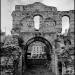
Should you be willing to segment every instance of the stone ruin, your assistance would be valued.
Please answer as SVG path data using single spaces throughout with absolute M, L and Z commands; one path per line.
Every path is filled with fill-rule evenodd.
M 26 69 L 26 65 L 27 63 L 31 64 L 31 62 L 29 62 L 29 58 L 30 59 L 34 58 L 35 56 L 33 56 L 33 55 L 39 55 L 38 50 L 41 54 L 42 53 L 44 49 L 44 51 L 47 55 L 46 60 L 50 61 L 48 63 L 49 65 L 48 66 L 52 72 L 53 72 L 57 75 L 64 75 L 69 73 L 71 75 L 71 74 L 74 75 L 74 68 L 73 70 L 74 66 L 73 65 L 74 61 L 73 56 L 74 58 L 74 10 L 66 11 L 58 11 L 56 7 L 48 6 L 45 5 L 39 2 L 35 2 L 35 3 L 27 5 L 17 5 L 16 4 L 15 9 L 12 13 L 13 23 L 12 33 L 11 31 L 13 37 L 11 38 L 16 37 L 14 38 L 18 39 L 17 44 L 18 42 L 17 46 L 14 43 L 13 43 L 16 47 L 17 49 L 17 47 L 18 46 L 20 50 L 16 53 L 20 52 L 21 53 L 19 57 L 18 56 L 19 60 L 19 64 L 17 64 L 17 71 L 21 73 L 18 74 L 23 75 L 24 75 Z M 65 16 L 69 18 L 69 24 L 70 24 L 68 32 L 66 36 L 65 36 L 61 34 L 62 30 L 62 18 Z M 34 18 L 38 16 L 40 18 L 39 23 L 39 27 L 37 30 L 35 26 Z M 28 55 L 28 51 L 32 52 L 31 51 L 32 49 L 33 53 L 33 54 L 31 53 L 32 55 L 33 57 L 31 58 L 31 55 Z M 4 49 L 8 47 L 9 49 L 10 51 L 10 48 L 8 46 L 10 45 L 10 44 L 6 47 L 5 45 L 1 48 Z M 39 56 L 35 58 L 37 58 L 40 59 L 40 58 L 42 59 L 43 57 L 38 58 L 40 57 Z M 12 54 L 14 52 L 12 49 Z M 68 63 L 66 65 L 66 62 L 70 62 Z M 16 38 L 19 37 L 20 39 Z M 15 47 L 14 49 L 16 50 Z M 61 63 L 61 68 L 60 66 Z M 12 48 L 12 46 L 10 47 Z M 42 48 L 43 46 L 43 50 Z M 70 69 L 71 67 L 71 71 Z M 37 48 L 39 49 L 36 49 Z

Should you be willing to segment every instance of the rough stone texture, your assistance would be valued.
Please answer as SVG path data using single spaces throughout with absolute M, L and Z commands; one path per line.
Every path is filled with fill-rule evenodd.
M 1 58 L 0 56 L 1 61 L 0 66 L 1 70 L 0 71 L 1 75 L 15 75 L 17 71 L 18 73 L 19 69 L 21 72 L 21 69 L 22 65 L 20 68 L 21 62 L 21 58 L 22 60 L 21 55 L 22 55 L 21 52 L 22 54 L 21 50 L 22 51 L 19 46 L 15 46 L 11 45 L 12 46 L 3 46 L 1 49 Z M 19 73 L 21 74 L 20 71 Z M 18 67 L 19 67 L 19 68 L 18 69 Z
M 22 38 L 24 42 L 21 44 L 25 47 L 29 39 L 34 38 L 32 37 L 37 37 L 39 36 L 44 38 L 49 41 L 52 46 L 52 51 L 54 52 L 50 53 L 52 59 L 50 64 L 52 65 L 50 66 L 52 70 L 52 72 L 53 72 L 57 75 L 61 75 L 58 70 L 59 69 L 58 64 L 59 61 L 61 61 L 62 65 L 62 75 L 64 75 L 64 71 L 63 70 L 64 66 L 63 66 L 64 64 L 63 63 L 65 62 L 61 56 L 63 54 L 64 57 L 65 55 L 64 60 L 66 56 L 66 54 L 63 53 L 65 53 L 64 50 L 67 52 L 66 45 L 63 45 L 63 42 L 68 39 L 71 41 L 71 45 L 72 44 L 70 48 L 72 48 L 73 45 L 74 47 L 74 36 L 73 38 L 74 34 L 74 10 L 66 11 L 57 11 L 57 8 L 56 7 L 48 6 L 45 5 L 41 3 L 37 2 L 36 3 L 27 5 L 16 5 L 15 7 L 15 11 L 12 12 L 13 22 L 13 24 L 12 35 L 16 34 L 15 33 L 19 35 L 19 37 L 21 37 Z M 62 27 L 62 17 L 64 16 L 68 16 L 70 20 L 70 26 L 67 36 L 69 37 L 65 37 L 62 35 L 57 35 L 61 33 Z M 20 64 L 19 67 L 20 67 L 19 71 L 19 72 L 24 73 L 24 72 L 26 68 L 25 61 L 24 63 L 25 59 L 25 53 L 26 51 L 23 47 L 22 50 L 22 54 L 21 56 L 22 60 L 20 60 Z M 39 17 L 40 15 L 40 29 L 37 31 L 35 30 L 34 25 L 34 17 L 38 15 Z M 68 57 L 69 54 L 67 54 L 67 57 Z M 22 67 L 22 70 L 20 70 L 21 69 Z M 72 50 L 74 50 L 73 48 Z M 70 39 L 69 38 L 70 36 Z M 59 46 L 56 46 L 57 45 Z

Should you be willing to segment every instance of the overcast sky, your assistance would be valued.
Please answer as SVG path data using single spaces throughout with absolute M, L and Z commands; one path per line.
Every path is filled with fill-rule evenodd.
M 53 6 L 57 7 L 58 12 L 59 11 L 63 11 L 74 10 L 74 0 L 1 0 L 1 27 L 2 31 L 6 31 L 7 35 L 8 33 L 9 35 L 12 28 L 12 18 L 11 14 L 15 7 L 15 5 L 19 5 L 17 4 L 21 5 L 19 4 L 23 5 L 30 4 L 38 1 L 39 2 L 45 3 L 44 4 L 49 6 Z

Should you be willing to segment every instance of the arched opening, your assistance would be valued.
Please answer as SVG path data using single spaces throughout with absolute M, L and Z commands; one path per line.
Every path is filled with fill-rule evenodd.
M 41 67 L 42 66 L 47 67 L 48 66 L 49 67 L 50 62 L 51 64 L 51 57 L 52 47 L 49 41 L 42 37 L 34 37 L 30 39 L 29 39 L 26 44 L 25 47 L 25 59 L 24 59 L 26 66 L 26 68 L 31 68 L 32 66 L 36 66 Z
M 35 30 L 39 30 L 40 26 L 40 16 L 36 15 L 38 16 L 34 16 L 34 26 Z
M 40 37 L 36 37 L 32 38 L 29 40 L 28 41 L 26 44 L 25 48 L 26 52 L 25 57 L 26 55 L 26 60 L 27 58 L 27 52 L 30 46 L 30 50 L 32 45 L 33 52 L 34 51 L 38 51 L 37 50 L 39 51 L 44 49 L 42 48 L 47 49 L 45 51 L 47 55 L 47 59 L 50 60 L 51 60 L 50 54 L 52 51 L 52 47 L 48 40 L 44 39 L 46 38 Z M 35 46 L 36 45 L 38 46 Z M 35 48 L 35 49 L 34 50 L 34 48 Z M 35 52 L 35 53 L 36 53 L 37 52 Z
M 26 56 L 26 63 L 32 65 L 44 65 L 45 64 L 47 59 L 51 59 L 50 58 L 46 50 L 47 48 L 45 44 L 39 41 L 36 41 L 32 43 L 28 46 L 28 48 Z
M 69 28 L 69 24 L 70 26 L 69 21 L 69 17 L 67 16 L 63 16 L 62 19 L 62 32 L 61 33 L 65 35 L 67 35 Z

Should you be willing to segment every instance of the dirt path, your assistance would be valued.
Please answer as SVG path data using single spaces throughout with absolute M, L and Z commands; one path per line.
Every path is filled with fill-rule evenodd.
M 25 75 L 55 75 L 55 74 L 49 71 L 46 67 L 42 66 L 31 66 L 33 67 L 29 67 L 25 72 Z

